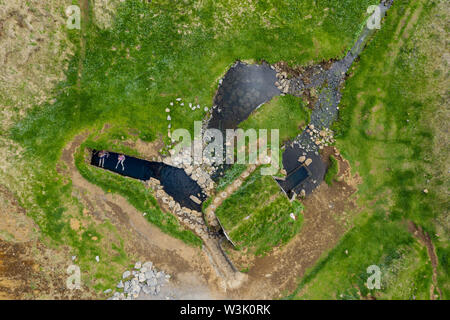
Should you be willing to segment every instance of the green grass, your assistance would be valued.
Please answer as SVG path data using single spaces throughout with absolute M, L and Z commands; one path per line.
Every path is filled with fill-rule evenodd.
M 309 123 L 310 119 L 311 110 L 307 108 L 301 99 L 290 95 L 276 97 L 253 112 L 249 118 L 238 125 L 244 130 L 253 129 L 268 129 L 268 136 L 270 133 L 269 129 L 279 129 L 280 144 L 294 138 L 303 131 L 304 127 Z
M 335 180 L 335 179 L 339 172 L 339 163 L 337 159 L 332 155 L 331 154 L 329 158 L 330 160 L 330 164 L 327 171 L 325 176 L 324 179 L 327 184 L 331 186 Z
M 323 1 L 312 7 L 308 1 L 288 1 L 282 5 L 277 1 L 261 1 L 251 5 L 255 10 L 241 10 L 242 6 L 250 6 L 237 1 L 205 1 L 200 4 L 194 1 L 176 2 L 154 1 L 150 4 L 136 0 L 131 0 L 119 5 L 112 29 L 101 30 L 93 25 L 86 26 L 86 53 L 82 62 L 83 70 L 79 88 L 77 82 L 79 49 L 71 61 L 67 73 L 67 80 L 55 88 L 56 102 L 35 107 L 25 119 L 17 124 L 13 131 L 14 138 L 44 159 L 55 161 L 62 147 L 75 133 L 88 126 L 101 126 L 104 122 L 119 123 L 136 129 L 142 139 L 151 140 L 160 134 L 166 134 L 166 124 L 164 109 L 179 96 L 186 102 L 194 102 L 210 106 L 217 84 L 217 80 L 236 59 L 266 60 L 272 63 L 283 60 L 291 64 L 303 64 L 342 55 L 346 47 L 351 44 L 360 24 L 366 17 L 365 9 L 371 1 L 347 1 L 343 4 L 332 1 Z M 204 114 L 203 107 L 193 112 L 186 106 L 172 109 L 172 127 L 193 129 L 193 121 L 201 119 Z M 79 33 L 70 31 L 70 36 L 76 44 Z M 310 14 L 312 19 L 305 19 Z
M 278 185 L 271 176 L 261 176 L 259 168 L 244 181 L 241 187 L 225 200 L 215 211 L 223 226 L 233 241 L 236 245 L 238 249 L 249 249 L 250 252 L 257 255 L 263 254 L 271 250 L 272 247 L 284 244 L 300 231 L 302 220 L 301 212 L 304 208 L 297 200 L 291 203 L 281 191 Z M 294 222 L 290 216 L 290 213 L 294 213 L 297 218 Z
M 366 6 L 379 2 L 374 0 L 319 1 L 313 6 L 310 1 L 260 1 L 251 4 L 238 1 L 151 1 L 130 0 L 119 5 L 112 29 L 102 30 L 93 25 L 86 25 L 86 53 L 82 61 L 82 76 L 78 80 L 79 44 L 80 31 L 68 31 L 68 38 L 76 45 L 66 73 L 67 79 L 53 88 L 55 101 L 36 106 L 16 124 L 9 134 L 26 149 L 25 159 L 32 171 L 28 190 L 21 195 L 21 203 L 35 220 L 43 234 L 55 244 L 69 246 L 80 258 L 82 270 L 94 270 L 100 280 L 87 283 L 98 289 L 111 286 L 113 277 L 127 259 L 120 241 L 116 240 L 110 249 L 90 240 L 89 233 L 97 233 L 100 238 L 113 233 L 106 225 L 94 227 L 80 238 L 71 230 L 68 222 L 74 208 L 82 210 L 81 204 L 72 195 L 72 187 L 65 177 L 55 171 L 63 146 L 82 130 L 88 128 L 98 132 L 106 122 L 112 124 L 114 129 L 99 144 L 106 145 L 115 136 L 129 139 L 132 128 L 142 140 L 151 141 L 160 136 L 166 137 L 167 120 L 164 110 L 176 97 L 210 107 L 219 78 L 236 59 L 275 62 L 283 60 L 292 65 L 304 65 L 342 56 L 353 41 L 367 15 Z M 441 197 L 432 189 L 426 197 L 421 191 L 430 177 L 426 167 L 432 161 L 429 157 L 433 133 L 421 119 L 428 117 L 436 108 L 437 96 L 422 100 L 424 78 L 421 71 L 426 57 L 410 42 L 405 42 L 391 66 L 390 46 L 399 40 L 394 37 L 397 23 L 409 6 L 414 7 L 419 3 L 398 0 L 390 12 L 385 24 L 362 57 L 352 78 L 348 81 L 343 96 L 337 143 L 343 154 L 364 179 L 359 192 L 360 204 L 372 218 L 359 220 L 337 248 L 304 278 L 302 287 L 311 291 L 302 292 L 303 296 L 316 297 L 330 296 L 338 292 L 349 292 L 362 283 L 361 276 L 352 283 L 340 263 L 346 259 L 346 267 L 357 275 L 364 274 L 367 263 L 389 265 L 402 258 L 386 258 L 404 251 L 408 260 L 420 261 L 412 273 L 430 273 L 422 259 L 415 257 L 420 250 L 397 249 L 414 243 L 405 233 L 400 221 L 410 218 L 431 234 L 436 245 L 440 264 L 439 283 L 448 283 L 449 248 L 435 239 L 434 221 L 443 210 Z M 298 231 L 302 221 L 292 222 L 287 211 L 275 211 L 289 208 L 281 199 L 258 211 L 257 220 L 250 219 L 236 230 L 236 239 L 242 246 L 253 245 L 256 252 L 265 252 L 269 247 L 281 243 Z M 173 232 L 186 241 L 197 243 L 193 235 L 179 230 L 175 222 L 161 213 L 148 193 L 135 182 L 85 166 L 77 154 L 78 168 L 85 178 L 107 189 L 114 185 L 113 191 L 124 196 L 139 210 L 154 210 L 146 217 L 169 233 Z M 194 112 L 178 105 L 172 109 L 172 127 L 193 129 L 193 121 L 204 117 L 203 108 Z M 359 256 L 342 257 L 342 249 L 353 245 L 363 251 Z M 102 255 L 100 264 L 93 263 L 95 255 Z M 373 242 L 380 243 L 389 250 L 380 250 Z M 424 280 L 418 282 L 420 288 L 425 288 L 428 283 Z M 378 103 L 383 105 L 377 112 L 371 109 Z M 286 132 L 286 138 L 295 130 L 291 126 Z M 269 120 L 261 115 L 261 122 L 265 125 Z M 244 204 L 244 210 L 255 211 Z M 420 295 L 425 296 L 425 289 L 420 289 Z M 395 297 L 395 291 L 385 291 Z
M 70 184 L 55 184 L 55 180 L 64 180 L 56 172 L 55 168 L 63 148 L 76 134 L 85 129 L 91 129 L 97 135 L 105 123 L 112 125 L 111 134 L 133 140 L 132 132 L 147 142 L 162 136 L 167 142 L 167 125 L 165 108 L 178 97 L 183 98 L 184 108 L 179 104 L 172 108 L 172 129 L 181 128 L 193 129 L 193 121 L 202 119 L 204 115 L 203 107 L 192 112 L 186 105 L 190 102 L 211 106 L 218 79 L 236 59 L 260 61 L 264 60 L 273 63 L 283 60 L 292 65 L 309 63 L 342 55 L 346 47 L 351 43 L 360 23 L 366 18 L 365 8 L 371 1 L 349 1 L 342 3 L 323 1 L 312 7 L 308 1 L 291 1 L 281 4 L 277 1 L 259 1 L 253 4 L 244 4 L 238 1 L 187 1 L 183 2 L 130 0 L 120 4 L 111 28 L 103 30 L 90 23 L 84 23 L 85 56 L 80 49 L 80 38 L 82 34 L 77 30 L 67 31 L 68 38 L 74 45 L 74 53 L 66 71 L 66 80 L 59 83 L 54 89 L 52 99 L 31 109 L 9 132 L 12 138 L 26 148 L 25 159 L 30 162 L 30 168 L 38 168 L 32 175 L 36 179 L 29 181 L 33 190 L 26 204 L 33 212 L 44 234 L 55 240 L 64 239 L 65 212 L 72 201 Z M 80 79 L 77 74 L 80 62 L 82 67 Z M 253 6 L 243 11 L 242 6 Z
M 217 187 L 216 188 L 217 192 L 224 190 L 229 185 L 232 183 L 246 170 L 247 166 L 244 164 L 240 164 L 234 163 L 231 168 L 227 169 L 224 174 L 219 180 L 217 183 Z
M 340 108 L 340 118 L 336 126 L 336 144 L 345 158 L 349 160 L 354 172 L 358 172 L 363 181 L 358 190 L 358 203 L 363 212 L 353 222 L 354 226 L 333 250 L 325 254 L 319 262 L 306 273 L 291 298 L 306 299 L 330 298 L 335 299 L 359 299 L 358 291 L 364 296 L 371 294 L 380 299 L 429 299 L 432 269 L 425 248 L 417 242 L 407 230 L 404 220 L 411 220 L 425 229 L 430 235 L 437 250 L 440 264 L 438 284 L 448 300 L 448 273 L 443 266 L 448 265 L 448 246 L 436 237 L 436 220 L 446 209 L 445 201 L 434 189 L 442 183 L 439 176 L 427 183 L 431 179 L 430 168 L 439 166 L 432 149 L 434 129 L 430 126 L 434 111 L 439 107 L 439 99 L 432 91 L 424 92 L 424 87 L 429 87 L 426 54 L 416 48 L 421 36 L 413 35 L 420 29 L 410 28 L 408 38 L 395 37 L 397 25 L 409 6 L 414 11 L 420 2 L 396 1 L 385 23 L 363 54 L 355 67 L 353 76 L 347 80 Z M 381 266 L 383 286 L 381 290 L 368 290 L 365 285 L 367 277 L 366 268 L 373 264 Z M 433 4 L 422 1 L 424 8 L 416 25 L 423 25 L 430 21 Z M 400 45 L 397 57 L 392 55 L 393 49 Z M 426 187 L 431 190 L 428 195 L 421 191 Z

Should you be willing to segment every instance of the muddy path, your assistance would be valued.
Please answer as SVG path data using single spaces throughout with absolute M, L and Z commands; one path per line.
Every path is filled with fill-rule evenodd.
M 413 221 L 408 221 L 408 229 L 413 236 L 423 245 L 427 248 L 427 252 L 432 266 L 432 281 L 433 283 L 430 288 L 430 299 L 433 300 L 440 299 L 443 297 L 441 289 L 438 287 L 437 282 L 438 273 L 437 269 L 438 265 L 438 259 L 435 248 L 430 237 L 428 233 L 427 233 L 419 226 L 417 226 Z M 437 291 L 438 295 L 435 294 L 435 290 Z

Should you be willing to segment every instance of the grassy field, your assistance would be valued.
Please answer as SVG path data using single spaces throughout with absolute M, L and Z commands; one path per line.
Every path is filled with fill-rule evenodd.
M 269 251 L 275 246 L 284 244 L 300 231 L 302 221 L 302 217 L 301 213 L 303 206 L 297 201 L 290 203 L 286 196 L 282 193 L 278 185 L 271 176 L 261 176 L 259 168 L 244 181 L 241 187 L 225 200 L 216 210 L 216 215 L 220 220 L 222 225 L 236 245 L 238 249 L 247 249 L 252 253 L 259 255 Z M 295 221 L 290 217 L 290 213 L 294 213 L 297 218 Z
M 311 110 L 307 108 L 302 99 L 289 95 L 276 97 L 253 112 L 249 118 L 238 125 L 244 130 L 253 129 L 257 130 L 260 129 L 278 129 L 279 131 L 280 144 L 294 138 L 303 131 L 304 127 L 309 123 L 310 119 Z
M 367 18 L 366 9 L 374 0 L 317 1 L 314 7 L 310 1 L 220 1 L 151 1 L 130 0 L 119 4 L 110 28 L 102 30 L 93 23 L 83 23 L 83 34 L 76 30 L 66 31 L 72 48 L 65 79 L 55 86 L 49 99 L 22 115 L 20 108 L 13 109 L 15 125 L 1 128 L 1 135 L 24 149 L 19 172 L 2 174 L 2 181 L 26 180 L 13 190 L 28 213 L 36 222 L 46 242 L 54 246 L 68 245 L 79 258 L 81 268 L 94 277 L 84 277 L 87 285 L 102 290 L 111 286 L 132 258 L 124 250 L 126 240 L 117 236 L 117 228 L 106 222 L 98 226 L 90 220 L 78 233 L 70 228 L 70 219 L 83 217 L 83 206 L 73 194 L 70 179 L 56 171 L 63 147 L 83 130 L 90 129 L 95 137 L 106 122 L 112 128 L 96 143 L 132 154 L 137 153 L 111 141 L 140 138 L 148 142 L 160 137 L 167 141 L 166 106 L 180 96 L 186 104 L 172 109 L 172 128 L 193 128 L 193 121 L 204 118 L 203 106 L 210 107 L 220 77 L 236 59 L 273 62 L 284 60 L 291 65 L 303 65 L 340 57 L 353 42 L 361 23 Z M 353 290 L 356 286 L 347 273 L 338 272 L 343 248 L 361 248 L 367 255 L 349 255 L 346 264 L 352 274 L 361 275 L 369 263 L 386 263 L 387 268 L 400 261 L 396 282 L 413 275 L 422 297 L 430 279 L 419 279 L 422 269 L 429 273 L 423 250 L 405 231 L 402 220 L 410 219 L 423 226 L 433 237 L 440 263 L 439 283 L 448 283 L 449 249 L 434 234 L 445 234 L 435 228 L 434 222 L 444 209 L 439 191 L 446 185 L 441 172 L 431 175 L 429 167 L 434 167 L 433 132 L 422 119 L 430 118 L 440 101 L 430 86 L 424 97 L 421 85 L 429 75 L 422 75 L 426 60 L 425 53 L 414 46 L 409 38 L 417 35 L 416 28 L 408 29 L 412 14 L 398 32 L 407 39 L 396 36 L 398 23 L 407 12 L 425 1 L 397 1 L 384 26 L 363 56 L 345 90 L 337 145 L 364 179 L 360 191 L 360 205 L 366 210 L 355 223 L 355 227 L 329 255 L 322 260 L 301 283 L 295 297 L 326 297 Z M 147 191 L 126 179 L 99 172 L 84 165 L 77 154 L 77 166 L 85 178 L 109 190 L 106 184 L 114 180 L 116 192 L 124 196 L 139 210 L 152 210 L 151 222 L 168 232 L 195 245 L 199 242 L 192 234 L 179 230 L 175 222 L 161 212 Z M 280 223 L 257 223 L 257 229 L 249 229 L 250 224 L 242 224 L 235 237 L 242 246 L 249 245 L 239 235 L 256 233 L 255 250 L 260 253 L 292 236 L 300 228 L 301 218 L 295 224 L 284 211 L 273 217 Z M 277 208 L 289 209 L 280 199 L 259 212 L 262 218 Z M 420 21 L 429 19 L 431 0 L 419 15 Z M 389 286 L 382 294 L 387 297 L 405 294 Z M 8 92 L 1 92 L 1 105 L 13 104 Z M 285 97 L 267 107 L 282 103 L 282 108 L 290 108 L 289 98 Z M 186 106 L 189 102 L 201 104 L 202 108 L 192 111 Z M 265 126 L 270 120 L 270 116 L 261 113 L 259 120 Z M 293 126 L 283 131 L 287 138 L 295 131 Z M 448 71 L 434 73 L 440 80 Z M 421 193 L 425 185 L 431 190 L 427 195 Z M 80 47 L 80 36 L 84 37 L 84 48 Z M 97 254 L 102 258 L 98 264 L 94 259 Z M 307 115 L 297 114 L 298 122 Z M 385 252 L 379 249 L 380 245 L 390 249 Z M 448 296 L 448 287 L 441 286 Z M 15 100 L 22 98 L 14 92 Z M 330 280 L 332 274 L 339 275 Z
M 68 219 L 67 210 L 75 200 L 71 196 L 71 186 L 55 170 L 62 148 L 80 131 L 87 128 L 97 133 L 106 122 L 112 125 L 110 136 L 105 138 L 106 143 L 116 136 L 134 140 L 134 133 L 147 142 L 162 136 L 167 142 L 166 131 L 165 108 L 178 97 L 184 98 L 185 106 L 172 109 L 172 129 L 181 127 L 192 129 L 194 120 L 200 120 L 204 115 L 203 107 L 192 112 L 186 105 L 191 102 L 210 107 L 220 77 L 235 60 L 265 60 L 272 63 L 283 60 L 293 65 L 309 63 L 342 55 L 346 47 L 351 43 L 360 23 L 366 18 L 365 8 L 371 1 L 349 1 L 343 4 L 325 0 L 313 7 L 306 1 L 289 1 L 282 5 L 275 1 L 241 3 L 237 1 L 207 1 L 200 4 L 194 1 L 178 2 L 154 1 L 150 4 L 136 0 L 120 3 L 110 29 L 100 29 L 93 23 L 83 24 L 85 47 L 81 51 L 79 30 L 66 31 L 74 46 L 74 54 L 66 71 L 66 80 L 54 87 L 52 99 L 36 106 L 10 130 L 10 136 L 25 148 L 25 160 L 33 163 L 30 183 L 31 190 L 24 205 L 28 208 L 44 234 L 58 243 L 67 237 Z M 131 199 L 139 197 L 139 193 L 127 196 Z M 91 181 L 102 185 L 101 181 Z
M 440 36 L 430 30 L 433 17 L 438 14 L 437 2 L 417 1 L 396 1 L 383 27 L 376 35 L 354 69 L 354 74 L 347 82 L 343 95 L 340 119 L 336 126 L 338 146 L 345 158 L 349 159 L 354 171 L 359 173 L 363 180 L 358 193 L 358 203 L 362 211 L 354 222 L 354 226 L 333 250 L 326 254 L 316 266 L 311 269 L 301 281 L 297 290 L 291 297 L 306 299 L 328 298 L 333 299 L 359 299 L 370 294 L 379 299 L 429 299 L 432 280 L 432 267 L 426 250 L 407 230 L 405 221 L 410 220 L 421 226 L 429 233 L 436 248 L 439 261 L 438 271 L 438 285 L 443 293 L 443 298 L 449 299 L 449 271 L 448 224 L 442 214 L 449 209 L 444 195 L 448 186 L 440 159 L 443 149 L 438 147 L 440 142 L 432 139 L 442 128 L 436 119 L 436 113 L 440 106 L 443 91 L 439 91 L 440 85 L 434 85 L 440 76 L 439 66 L 434 65 L 429 44 L 436 46 Z M 365 268 L 374 264 L 382 269 L 382 290 L 368 290 L 365 284 L 368 275 Z

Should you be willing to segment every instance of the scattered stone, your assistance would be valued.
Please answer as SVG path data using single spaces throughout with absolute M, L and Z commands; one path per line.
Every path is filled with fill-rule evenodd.
M 137 263 L 136 261 L 134 268 L 136 269 L 140 269 L 142 266 L 142 264 L 139 260 Z

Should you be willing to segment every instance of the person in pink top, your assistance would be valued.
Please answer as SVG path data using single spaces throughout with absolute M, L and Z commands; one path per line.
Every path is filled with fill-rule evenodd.
M 122 170 L 124 170 L 124 167 L 125 155 L 121 154 L 118 157 L 118 161 L 115 168 L 117 169 L 118 165 L 121 164 L 122 166 Z

